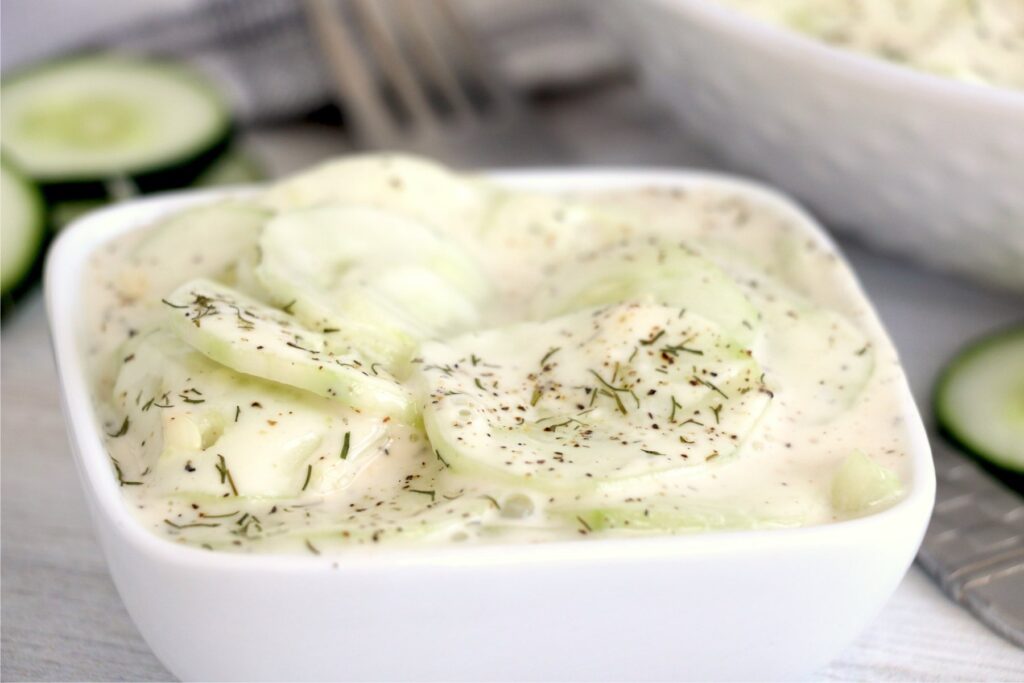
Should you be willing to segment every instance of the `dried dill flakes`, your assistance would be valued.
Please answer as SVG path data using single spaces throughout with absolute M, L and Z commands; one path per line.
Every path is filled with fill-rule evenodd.
M 211 514 L 200 512 L 199 516 L 203 518 L 210 519 L 228 518 L 233 517 L 239 514 L 238 510 L 234 511 L 220 514 Z
M 194 522 L 183 524 L 178 524 L 166 518 L 162 521 L 167 525 L 177 530 L 180 530 L 192 528 L 206 528 L 219 527 L 220 523 L 206 522 Z
M 683 407 L 676 399 L 674 395 L 671 398 L 671 411 L 669 417 L 669 422 L 674 423 L 676 418 L 676 411 Z
M 218 462 L 215 466 L 220 477 L 220 484 L 228 483 L 228 484 L 233 495 L 238 496 L 238 491 L 233 480 L 231 473 L 226 464 L 226 461 L 223 455 L 217 453 Z
M 449 464 L 441 455 L 439 450 L 435 449 L 434 452 L 437 460 L 440 461 L 445 468 L 450 468 Z
M 347 431 L 344 436 L 341 450 L 340 455 L 340 459 L 344 460 L 347 459 L 349 453 L 350 447 L 351 432 Z
M 704 355 L 704 351 L 687 346 L 687 345 L 691 340 L 687 340 L 677 345 L 668 345 L 661 348 L 660 351 L 667 356 L 675 357 L 679 355 L 679 353 L 687 353 L 700 356 Z
M 107 433 L 107 436 L 111 438 L 117 438 L 123 436 L 128 432 L 130 424 L 129 416 L 126 416 L 120 427 L 116 432 L 112 433 Z
M 648 346 L 652 345 L 665 334 L 665 330 L 661 329 L 651 337 L 639 341 L 639 345 Z
M 119 463 L 115 458 L 111 457 L 111 461 L 114 467 L 117 479 L 120 486 L 133 486 L 142 485 L 142 482 L 138 481 L 131 481 L 124 479 L 123 472 Z
M 546 365 L 547 361 L 555 354 L 562 349 L 560 347 L 551 347 L 541 359 L 540 364 L 542 368 Z
M 714 391 L 726 399 L 729 399 L 729 396 L 713 383 L 696 376 L 692 377 L 697 383 L 701 384 L 710 389 Z

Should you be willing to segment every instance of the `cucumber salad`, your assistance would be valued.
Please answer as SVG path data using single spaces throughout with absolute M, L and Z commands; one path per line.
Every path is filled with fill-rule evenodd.
M 901 420 L 903 376 L 895 354 L 848 271 L 826 243 L 810 238 L 796 215 L 751 188 L 710 177 L 681 185 L 573 193 L 522 191 L 408 156 L 368 155 L 332 161 L 255 193 L 201 203 L 109 243 L 93 257 L 87 280 L 85 351 L 114 476 L 140 523 L 169 540 L 211 550 L 325 554 L 357 546 L 540 541 L 814 525 L 870 514 L 900 499 L 909 473 L 906 429 Z
M 875 57 L 947 78 L 1015 90 L 1024 90 L 1024 3 L 1019 0 L 719 0 L 726 4 L 766 22 L 797 31 L 835 46 Z

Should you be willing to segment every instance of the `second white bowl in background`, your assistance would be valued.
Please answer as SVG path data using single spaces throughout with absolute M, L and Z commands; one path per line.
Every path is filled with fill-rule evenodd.
M 877 246 L 998 285 L 1024 291 L 1024 93 L 969 84 L 924 73 L 831 46 L 743 15 L 712 0 L 644 0 L 601 3 L 609 29 L 617 32 L 641 66 L 652 93 L 671 108 L 684 129 L 709 145 L 729 167 L 764 178 L 804 200 L 831 225 L 856 235 Z

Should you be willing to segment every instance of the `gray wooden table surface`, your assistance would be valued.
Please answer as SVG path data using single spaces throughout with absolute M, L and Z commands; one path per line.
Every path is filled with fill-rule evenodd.
M 2 544 L 0 599 L 0 678 L 7 680 L 167 680 L 171 678 L 140 637 L 121 604 L 92 531 L 66 440 L 41 297 L 38 291 L 4 321 L 0 335 L 0 378 L 2 409 L 0 420 L 0 504 Z M 1024 653 L 995 635 L 942 595 L 922 572 L 914 566 L 884 610 L 860 638 L 813 679 L 911 681 L 1024 680 Z M 916 397 L 924 401 L 937 368 L 969 337 L 1024 316 L 1024 300 L 988 291 L 843 243 L 847 253 L 872 296 L 901 353 Z M 616 165 L 704 165 L 708 160 L 698 149 L 681 139 L 658 111 L 626 91 L 546 107 L 541 117 L 563 142 L 576 163 Z M 345 149 L 337 133 L 312 125 L 256 132 L 250 140 L 278 175 Z

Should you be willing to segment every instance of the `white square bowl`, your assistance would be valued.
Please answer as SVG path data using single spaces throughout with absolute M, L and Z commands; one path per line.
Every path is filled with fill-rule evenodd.
M 146 226 L 165 214 L 232 192 L 181 193 L 133 201 L 89 215 L 64 232 L 51 249 L 45 276 L 46 298 L 71 445 L 94 522 L 115 584 L 134 622 L 159 659 L 179 678 L 200 680 L 336 680 L 340 679 L 547 680 L 772 679 L 807 674 L 831 659 L 869 623 L 898 585 L 921 541 L 934 501 L 934 472 L 924 428 L 905 382 L 901 387 L 912 470 L 905 498 L 889 509 L 860 519 L 806 528 L 513 545 L 379 549 L 338 556 L 232 555 L 185 547 L 157 537 L 135 520 L 116 485 L 92 403 L 83 360 L 82 282 L 90 255 L 112 238 Z M 749 194 L 792 216 L 812 239 L 835 248 L 818 225 L 785 197 L 749 182 L 707 174 L 667 171 L 557 170 L 497 174 L 498 181 L 531 189 L 585 191 L 659 186 L 690 187 L 711 185 Z

